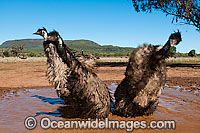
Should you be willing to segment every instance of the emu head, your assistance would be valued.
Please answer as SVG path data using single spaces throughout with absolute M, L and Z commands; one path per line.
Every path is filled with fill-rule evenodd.
M 64 44 L 64 42 L 57 31 L 53 30 L 55 31 L 50 32 L 48 35 L 48 36 L 47 40 L 51 41 L 58 42 L 59 46 L 60 45 Z
M 57 31 L 53 31 L 49 33 L 47 39 L 47 40 L 52 41 L 57 41 L 58 39 L 59 34 L 58 33 Z
M 179 42 L 182 41 L 181 34 L 179 31 L 178 32 L 171 34 L 171 36 L 169 38 L 170 45 L 173 46 L 178 45 Z
M 45 42 L 47 40 L 48 34 L 46 28 L 43 27 L 42 29 L 38 29 L 37 32 L 36 32 L 32 34 L 41 35 L 43 38 L 44 36 Z

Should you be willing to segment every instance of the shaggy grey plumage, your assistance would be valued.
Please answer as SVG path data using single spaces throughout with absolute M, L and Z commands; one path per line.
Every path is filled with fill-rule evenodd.
M 95 70 L 96 60 L 95 62 L 96 58 L 91 54 L 85 55 L 83 54 L 80 56 L 76 58 L 82 63 L 85 64 L 87 68 Z
M 69 92 L 65 86 L 66 86 L 66 75 L 67 71 L 69 71 L 67 66 L 62 60 L 62 58 L 60 58 L 57 52 L 56 48 L 52 42 L 48 40 L 48 34 L 46 29 L 45 28 L 41 29 L 37 29 L 39 30 L 33 34 L 41 35 L 44 39 L 45 41 L 43 43 L 44 51 L 47 57 L 47 69 L 46 74 L 47 78 L 52 85 L 54 85 L 57 92 L 57 93 L 61 91 L 61 90 L 65 92 L 66 94 L 66 96 Z
M 46 55 L 48 59 L 47 61 L 49 65 L 48 69 L 48 77 L 55 80 L 49 80 L 57 85 L 56 80 L 60 81 L 59 83 L 59 87 L 57 87 L 57 94 L 80 113 L 80 117 L 89 118 L 87 117 L 94 118 L 105 118 L 108 116 L 110 109 L 110 99 L 107 87 L 97 76 L 86 64 L 81 62 L 75 57 L 71 51 L 64 43 L 64 42 L 58 33 L 54 31 L 48 34 L 48 38 L 43 42 Z
M 161 93 L 161 90 L 163 86 L 166 72 L 165 71 L 165 58 L 168 57 L 169 53 L 170 47 L 178 44 L 181 40 L 181 35 L 179 32 L 172 34 L 167 42 L 164 47 L 161 48 L 150 45 L 144 45 L 143 47 L 139 47 L 132 52 L 130 56 L 128 65 L 126 69 L 125 76 L 125 77 L 119 85 L 116 90 L 115 94 L 116 101 L 114 107 L 114 111 L 113 113 L 121 116 L 130 117 L 152 114 L 155 110 L 158 104 L 158 100 Z

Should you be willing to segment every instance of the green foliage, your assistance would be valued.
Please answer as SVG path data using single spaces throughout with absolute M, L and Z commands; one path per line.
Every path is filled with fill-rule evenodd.
M 10 55 L 8 51 L 4 51 L 3 54 L 5 57 L 9 57 Z
M 169 55 L 170 57 L 174 57 L 176 54 L 176 46 L 175 48 L 174 46 L 170 48 L 170 52 Z
M 24 44 L 23 48 L 26 49 L 38 48 L 42 49 L 43 47 L 42 43 L 43 45 L 43 39 L 22 39 L 20 40 L 12 40 L 6 41 L 0 45 L 0 48 L 12 48 L 13 44 L 17 45 Z
M 14 45 L 16 44 L 12 45 L 11 50 L 12 54 L 16 56 L 17 56 L 22 52 L 23 48 L 23 46 L 25 45 L 21 44 Z
M 37 57 L 37 53 L 33 52 L 31 52 L 27 54 L 29 55 L 27 56 L 32 57 Z
M 188 53 L 176 53 L 176 57 L 188 57 Z
M 127 47 L 121 47 L 109 45 L 105 46 L 102 46 L 92 41 L 88 40 L 66 40 L 64 41 L 67 46 L 74 51 L 76 51 L 78 54 L 82 52 L 80 51 L 83 50 L 84 52 L 84 54 L 92 54 L 96 56 L 126 56 L 133 51 L 133 48 Z M 20 44 L 24 44 L 24 46 L 23 53 L 27 53 L 27 56 L 33 56 L 31 57 L 38 56 L 45 56 L 43 46 L 43 40 L 41 39 L 21 39 L 23 40 L 19 40 L 7 41 L 0 45 L 0 48 L 11 48 L 13 44 L 19 45 Z
M 188 56 L 194 57 L 195 55 L 196 57 L 196 51 L 195 50 L 191 50 L 188 54 Z
M 153 11 L 154 10 L 159 10 L 165 13 L 167 14 L 165 15 L 171 15 L 173 16 L 172 23 L 173 23 L 175 19 L 175 22 L 179 22 L 177 21 L 182 20 L 181 22 L 184 24 L 187 24 L 192 25 L 196 27 L 199 32 L 200 30 L 200 5 L 199 0 L 132 0 L 133 4 L 134 7 L 137 12 L 143 11 L 147 13 L 149 13 Z

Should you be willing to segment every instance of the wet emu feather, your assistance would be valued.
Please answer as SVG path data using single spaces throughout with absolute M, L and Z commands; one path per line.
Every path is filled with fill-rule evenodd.
M 52 31 L 54 32 L 49 33 L 47 39 L 43 42 L 45 52 L 47 57 L 47 61 L 48 67 L 47 76 L 52 83 L 56 86 L 57 93 L 60 97 L 64 99 L 66 103 L 70 105 L 79 113 L 79 117 L 86 118 L 105 118 L 108 116 L 110 109 L 110 97 L 108 92 L 108 88 L 106 86 L 97 76 L 86 64 L 81 62 L 76 58 L 68 47 L 64 43 L 64 42 L 60 36 L 56 31 Z
M 45 28 L 39 29 L 33 34 L 40 35 L 45 38 L 44 39 L 45 41 L 43 43 L 44 51 L 47 57 L 47 69 L 46 74 L 47 78 L 52 85 L 54 85 L 57 92 L 60 92 L 60 90 L 64 91 L 69 94 L 69 90 L 67 90 L 66 86 L 65 88 L 66 84 L 66 75 L 67 71 L 69 71 L 66 64 L 62 61 L 62 58 L 60 58 L 57 52 L 56 48 L 52 42 L 48 40 L 48 34 L 46 29 Z
M 180 31 L 176 33 L 172 34 L 166 44 L 160 49 L 157 47 L 150 45 L 144 45 L 143 47 L 139 47 L 132 52 L 129 59 L 125 74 L 125 77 L 119 85 L 116 90 L 114 95 L 116 100 L 115 103 L 114 107 L 114 111 L 113 113 L 118 115 L 121 116 L 128 117 L 132 117 L 152 114 L 155 110 L 158 104 L 158 100 L 161 93 L 161 89 L 162 89 L 164 84 L 166 72 L 165 71 L 165 58 L 169 56 L 170 47 L 178 44 L 181 40 L 181 36 Z

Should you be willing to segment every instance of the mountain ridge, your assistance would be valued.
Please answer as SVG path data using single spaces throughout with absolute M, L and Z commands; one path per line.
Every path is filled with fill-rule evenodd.
M 64 40 L 64 41 L 67 46 L 75 51 L 79 52 L 82 50 L 84 50 L 84 53 L 88 53 L 98 55 L 99 53 L 108 55 L 111 54 L 111 55 L 113 54 L 126 55 L 132 51 L 134 49 L 130 47 L 122 47 L 110 45 L 103 45 L 103 46 L 93 41 L 89 40 L 85 40 L 81 39 L 82 40 Z M 10 40 L 3 42 L 0 46 L 0 48 L 11 48 L 13 45 L 24 44 L 24 51 L 28 52 L 32 51 L 40 53 L 42 52 L 42 53 L 44 52 L 43 47 L 43 39 L 19 39 L 17 40 Z

